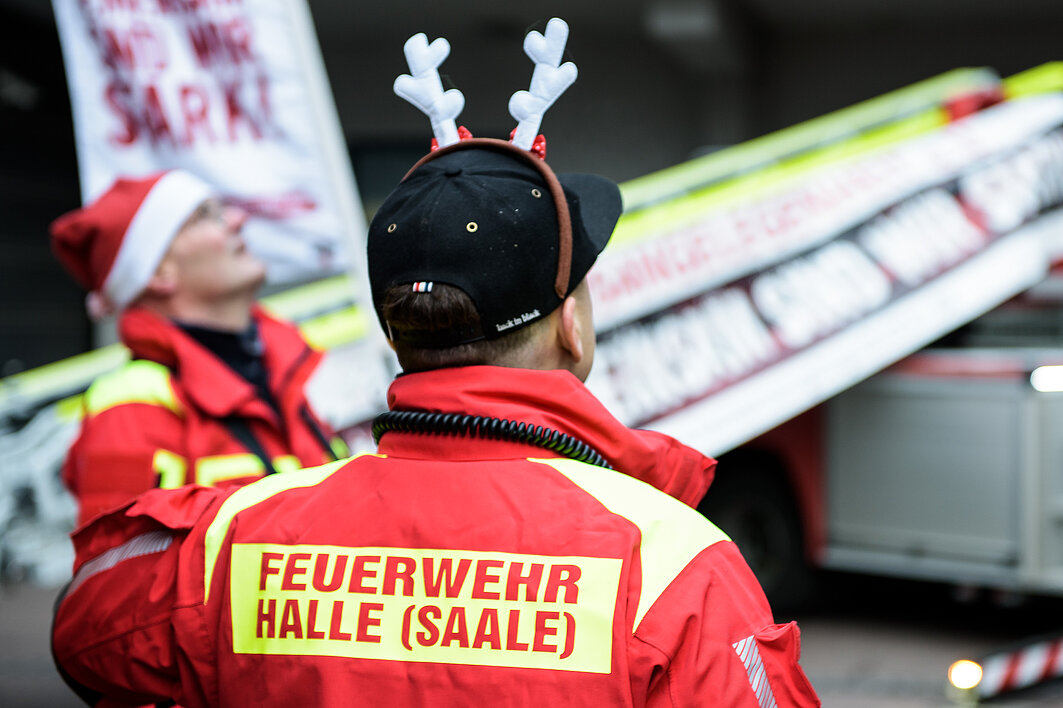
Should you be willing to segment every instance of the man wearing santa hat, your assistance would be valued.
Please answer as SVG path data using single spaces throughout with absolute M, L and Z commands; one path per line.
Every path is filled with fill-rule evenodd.
M 79 523 L 153 487 L 173 488 L 194 482 L 207 485 L 243 483 L 274 472 L 319 464 L 347 453 L 341 441 L 310 409 L 303 388 L 322 355 L 307 345 L 293 325 L 277 320 L 256 305 L 256 295 L 265 278 L 265 266 L 247 248 L 240 232 L 247 214 L 220 201 L 208 184 L 188 172 L 174 170 L 137 179 L 120 178 L 93 203 L 60 217 L 52 225 L 52 247 L 59 260 L 88 291 L 89 311 L 95 315 L 117 312 L 120 339 L 133 355 L 127 365 L 96 380 L 85 394 L 83 427 L 63 466 L 63 480 L 79 502 Z

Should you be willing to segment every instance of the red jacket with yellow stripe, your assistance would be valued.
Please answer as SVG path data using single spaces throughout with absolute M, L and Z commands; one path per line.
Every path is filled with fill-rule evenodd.
M 560 457 L 526 443 L 415 433 L 386 432 L 377 454 L 266 478 L 232 492 L 193 486 L 177 491 L 154 490 L 75 533 L 76 573 L 58 609 L 52 644 L 58 663 L 74 680 L 113 697 L 144 702 L 173 698 L 183 706 L 278 705 L 348 706 L 547 705 L 682 706 L 816 706 L 819 702 L 799 666 L 796 625 L 775 625 L 763 593 L 732 542 L 696 511 L 636 478 L 650 478 L 676 489 L 703 486 L 675 476 L 711 470 L 712 460 L 663 436 L 624 429 L 569 373 L 471 367 L 404 376 L 393 382 L 391 407 L 491 415 L 567 431 L 600 450 L 616 471 Z
M 126 310 L 119 321 L 121 341 L 130 349 L 133 359 L 118 370 L 99 377 L 85 393 L 82 430 L 69 451 L 62 472 L 64 482 L 79 502 L 79 522 L 83 522 L 103 510 L 116 506 L 153 487 L 172 488 L 194 482 L 209 486 L 225 482 L 245 482 L 262 476 L 266 469 L 260 458 L 236 437 L 224 419 L 240 419 L 278 471 L 316 465 L 336 458 L 326 446 L 335 435 L 309 409 L 304 392 L 305 383 L 321 359 L 321 353 L 309 347 L 293 325 L 276 320 L 257 307 L 253 313 L 264 348 L 264 366 L 280 415 L 256 394 L 254 388 L 218 358 L 167 319 L 136 307 Z

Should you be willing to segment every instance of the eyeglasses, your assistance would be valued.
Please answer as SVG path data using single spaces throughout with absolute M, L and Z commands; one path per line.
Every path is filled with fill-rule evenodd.
M 224 223 L 225 219 L 226 206 L 220 199 L 212 198 L 201 203 L 189 218 L 187 223 L 190 224 L 202 221 L 213 221 L 219 223 Z

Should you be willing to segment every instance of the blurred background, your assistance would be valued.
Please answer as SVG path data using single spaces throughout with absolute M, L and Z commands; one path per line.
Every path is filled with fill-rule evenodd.
M 429 135 L 426 118 L 391 92 L 392 80 L 407 70 L 401 48 L 406 38 L 417 32 L 446 37 L 454 48 L 442 71 L 467 95 L 460 122 L 479 136 L 506 137 L 514 124 L 506 109 L 511 92 L 527 86 L 529 67 L 520 45 L 528 26 L 557 14 L 571 24 L 568 52 L 579 66 L 580 80 L 550 111 L 544 123 L 551 163 L 561 171 L 592 171 L 623 181 L 679 163 L 693 156 L 770 132 L 958 67 L 989 66 L 1006 76 L 1058 57 L 1063 5 L 1055 0 L 801 0 L 616 0 L 608 5 L 587 1 L 502 3 L 479 0 L 449 2 L 310 0 L 309 4 L 367 217 L 416 156 L 423 154 Z M 0 0 L 0 273 L 0 377 L 84 351 L 92 340 L 79 291 L 48 251 L 47 224 L 59 214 L 80 205 L 69 98 L 52 10 L 48 0 Z
M 566 52 L 579 66 L 579 80 L 549 112 L 543 125 L 551 164 L 559 171 L 592 171 L 622 182 L 743 142 L 960 67 L 990 67 L 1004 77 L 1062 57 L 1063 1 L 1047 0 L 637 0 L 500 3 L 481 0 L 450 2 L 307 0 L 367 219 L 411 163 L 426 151 L 430 132 L 425 117 L 392 93 L 392 80 L 407 70 L 401 46 L 415 32 L 449 39 L 453 50 L 443 69 L 444 80 L 464 92 L 467 105 L 458 121 L 480 137 L 505 137 L 514 125 L 506 106 L 511 93 L 528 85 L 529 67 L 520 42 L 533 23 L 561 15 L 572 28 Z M 0 379 L 92 349 L 97 335 L 85 314 L 83 294 L 51 256 L 46 232 L 52 218 L 81 204 L 70 102 L 55 22 L 49 0 L 0 0 L 0 319 Z M 980 654 L 1063 626 L 1063 608 L 1056 599 L 984 591 L 946 583 L 920 583 L 837 573 L 828 576 L 815 601 L 795 611 L 804 629 L 805 667 L 827 705 L 884 708 L 947 705 L 943 670 L 953 659 Z M 0 705 L 57 706 L 77 704 L 52 671 L 45 636 L 54 590 L 19 582 L 17 577 L 0 577 Z M 1000 705 L 1063 705 L 1063 689 L 1054 684 L 996 701 Z

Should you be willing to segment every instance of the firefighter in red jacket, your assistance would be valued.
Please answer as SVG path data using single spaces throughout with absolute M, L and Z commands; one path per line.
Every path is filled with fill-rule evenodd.
M 622 208 L 617 185 L 593 175 L 558 175 L 526 146 L 486 138 L 443 144 L 419 162 L 381 206 L 369 227 L 368 273 L 377 314 L 404 370 L 389 389 L 389 409 L 374 421 L 379 453 L 267 478 L 233 491 L 198 487 L 151 491 L 75 533 L 75 575 L 58 606 L 52 641 L 58 664 L 83 694 L 139 702 L 173 699 L 186 706 L 448 706 L 484 703 L 502 706 L 817 706 L 819 701 L 798 664 L 799 640 L 795 624 L 777 625 L 754 577 L 729 537 L 690 507 L 705 489 L 714 461 L 662 435 L 626 429 L 583 386 L 594 355 L 594 326 L 586 275 L 611 234 Z
M 89 292 L 89 309 L 96 314 L 117 310 L 120 339 L 131 352 L 131 361 L 96 380 L 85 394 L 83 427 L 64 464 L 62 478 L 78 501 L 80 523 L 153 487 L 172 488 L 194 482 L 205 485 L 243 483 L 272 472 L 320 464 L 346 452 L 341 443 L 308 406 L 303 387 L 321 358 L 290 324 L 277 320 L 254 304 L 266 268 L 247 248 L 239 232 L 246 215 L 236 207 L 223 205 L 205 182 L 187 172 L 174 170 L 139 179 L 119 179 L 93 203 L 57 219 L 52 226 L 52 250 Z

